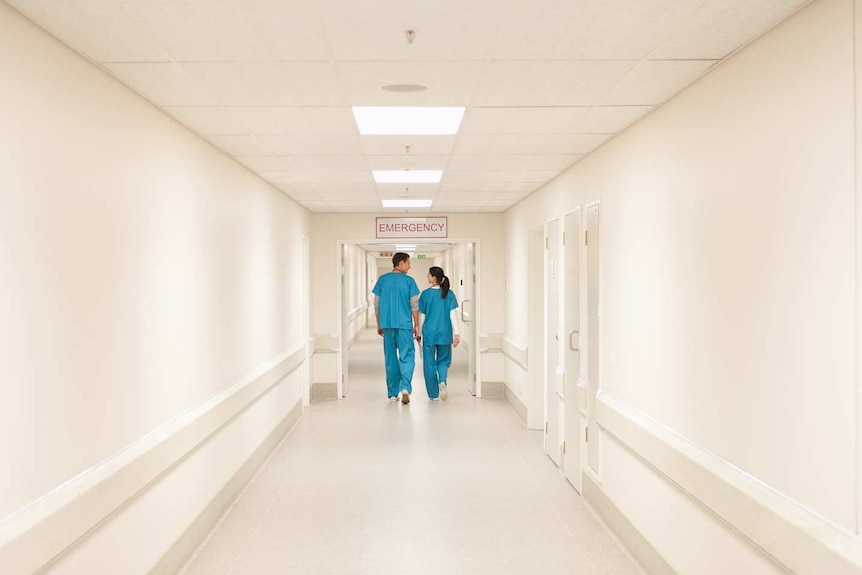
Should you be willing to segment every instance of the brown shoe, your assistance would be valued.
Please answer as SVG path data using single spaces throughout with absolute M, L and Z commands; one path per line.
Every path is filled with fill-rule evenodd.
M 410 400 L 410 397 L 407 391 L 402 391 L 401 394 L 401 400 L 402 404 L 409 404 Z

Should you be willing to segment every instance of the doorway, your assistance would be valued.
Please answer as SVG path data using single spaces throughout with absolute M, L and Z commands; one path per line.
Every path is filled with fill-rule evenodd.
M 564 302 L 563 342 L 564 388 L 563 392 L 564 416 L 563 467 L 565 476 L 578 493 L 582 493 L 582 454 L 585 450 L 586 406 L 585 401 L 585 381 L 581 377 L 581 328 L 580 324 L 581 310 L 581 250 L 583 243 L 581 220 L 581 210 L 576 210 L 564 216 L 563 248 Z
M 544 387 L 545 391 L 545 452 L 557 466 L 561 465 L 562 440 L 561 429 L 562 391 L 559 387 L 558 380 L 561 375 L 560 359 L 559 308 L 559 290 L 560 274 L 559 263 L 560 221 L 556 219 L 546 224 L 544 274 L 546 311 L 544 319 L 545 359 Z
M 478 240 L 466 239 L 455 241 L 449 240 L 438 242 L 433 241 L 384 243 L 379 240 L 365 240 L 339 241 L 338 250 L 339 263 L 338 296 L 339 343 L 337 365 L 338 398 L 346 398 L 349 387 L 349 353 L 352 345 L 365 329 L 377 330 L 374 308 L 374 297 L 371 292 L 378 277 L 392 270 L 391 256 L 399 250 L 411 254 L 411 269 L 408 274 L 415 280 L 421 292 L 428 287 L 427 275 L 429 267 L 437 265 L 443 268 L 459 301 L 459 316 L 462 345 L 453 351 L 453 363 L 449 373 L 460 378 L 465 371 L 468 391 L 473 395 L 481 395 L 477 336 L 479 331 L 477 298 L 480 293 L 477 268 Z M 414 372 L 414 390 L 424 389 L 419 354 L 417 348 L 417 366 Z
M 587 450 L 587 465 L 596 476 L 600 478 L 600 447 L 601 435 L 597 420 L 597 397 L 601 389 L 600 378 L 600 316 L 601 312 L 600 291 L 600 204 L 594 203 L 586 207 L 586 229 L 585 238 L 587 261 L 587 320 L 588 324 L 587 363 L 587 428 L 586 432 Z

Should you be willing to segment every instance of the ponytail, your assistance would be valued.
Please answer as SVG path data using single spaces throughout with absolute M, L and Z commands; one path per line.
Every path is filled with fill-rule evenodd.
M 437 283 L 441 288 L 441 296 L 444 300 L 446 298 L 450 290 L 450 283 L 449 278 L 444 275 L 443 269 L 437 266 L 432 266 L 429 270 L 429 274 L 434 277 Z

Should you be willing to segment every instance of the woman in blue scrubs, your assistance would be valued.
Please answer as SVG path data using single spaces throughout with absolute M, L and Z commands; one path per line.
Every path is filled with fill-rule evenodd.
M 448 398 L 447 381 L 448 369 L 451 363 L 453 344 L 456 348 L 460 342 L 457 315 L 458 302 L 454 293 L 450 289 L 450 283 L 442 268 L 435 266 L 429 269 L 428 280 L 432 287 L 423 291 L 419 299 L 419 312 L 425 317 L 422 329 L 422 345 L 425 383 L 427 392 L 432 401 L 440 399 L 444 401 Z

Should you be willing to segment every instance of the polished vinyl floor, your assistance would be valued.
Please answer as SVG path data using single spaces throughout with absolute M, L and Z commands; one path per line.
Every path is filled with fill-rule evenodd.
M 399 575 L 511 574 L 642 575 L 641 571 L 542 452 L 542 432 L 527 431 L 503 399 L 476 399 L 467 391 L 465 354 L 456 350 L 448 402 L 429 402 L 418 362 L 414 378 L 414 392 L 410 405 L 390 404 L 386 395 L 381 338 L 369 328 L 350 351 L 348 398 L 313 403 L 184 569 L 186 575 L 352 574 Z

